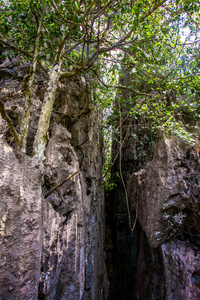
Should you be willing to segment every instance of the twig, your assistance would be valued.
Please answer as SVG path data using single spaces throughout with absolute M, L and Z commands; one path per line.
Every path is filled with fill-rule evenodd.
M 62 181 L 52 188 L 44 197 L 45 199 L 59 187 L 61 186 L 67 181 L 77 174 L 80 170 L 81 169 L 78 170 L 69 176 L 67 177 Z
M 30 58 L 34 59 L 33 55 L 30 53 L 26 51 L 21 48 L 18 47 L 11 43 L 6 41 L 1 38 L 0 37 L 0 42 L 1 42 L 10 48 L 16 50 L 16 51 L 21 53 L 25 55 Z M 48 74 L 48 72 L 46 68 L 44 67 L 40 61 L 38 61 L 39 66 Z
M 105 84 L 101 78 L 100 77 L 96 70 L 93 68 L 90 69 L 95 73 L 95 76 L 96 74 L 98 80 L 104 87 L 109 88 L 114 88 L 126 90 L 136 93 L 140 95 L 148 95 L 147 93 L 143 93 L 138 91 L 131 88 L 125 87 L 127 86 L 117 85 L 109 85 Z
M 65 22 L 65 23 L 74 25 L 78 26 L 89 27 L 91 28 L 92 27 L 88 24 L 78 23 L 77 21 L 77 23 L 73 21 L 69 20 L 66 18 L 65 17 L 59 9 L 54 0 L 50 0 L 51 3 L 55 10 L 58 14 Z
M 119 155 L 120 151 L 120 149 L 119 149 L 112 163 L 109 167 L 109 168 L 106 172 L 102 177 L 101 179 L 104 180 L 106 177 L 108 173 L 111 169 L 115 163 L 115 162 L 117 159 Z M 121 143 L 121 149 L 123 145 L 128 136 L 130 129 L 132 121 L 132 117 L 129 124 L 128 123 L 128 128 L 125 136 L 122 142 Z M 122 123 L 124 122 L 124 119 L 117 128 L 118 129 L 121 125 L 122 127 Z
M 10 130 L 13 135 L 17 145 L 18 150 L 20 147 L 20 139 L 18 134 L 13 124 L 11 119 L 8 115 L 5 110 L 4 103 L 4 102 L 0 100 L 0 111 L 2 118 L 6 121 L 8 126 Z

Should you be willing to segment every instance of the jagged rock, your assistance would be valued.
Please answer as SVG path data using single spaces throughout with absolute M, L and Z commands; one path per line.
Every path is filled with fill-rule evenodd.
M 38 174 L 36 173 L 37 163 L 33 158 L 21 154 L 15 151 L 6 144 L 4 160 L 0 171 L 7 170 L 8 181 L 0 182 L 1 191 L 2 213 L 1 220 L 3 228 L 10 233 L 9 238 L 2 237 L 2 241 L 6 246 L 1 246 L 2 282 L 0 279 L 0 299 L 32 299 L 93 300 L 102 300 L 107 299 L 107 291 L 108 287 L 105 266 L 104 243 L 104 196 L 100 180 L 102 167 L 100 145 L 100 137 L 94 114 L 90 113 L 89 104 L 89 93 L 80 79 L 62 82 L 59 87 L 51 121 L 48 145 L 46 149 L 46 159 L 43 167 L 42 174 L 38 164 Z M 8 85 L 9 95 L 5 100 L 5 109 L 15 124 L 17 130 L 19 130 L 18 120 L 23 111 L 24 96 L 21 92 L 13 92 L 12 87 Z M 32 147 L 41 105 L 43 100 L 42 96 L 45 89 L 45 84 L 34 95 L 32 99 L 30 127 L 28 137 L 28 155 L 32 154 Z M 44 196 L 56 185 L 69 175 L 81 168 L 80 172 L 65 183 L 44 199 L 41 192 L 42 187 Z M 32 209 L 27 209 L 26 205 L 19 205 L 20 194 L 24 190 L 25 195 L 32 189 L 29 202 Z M 10 133 L 4 121 L 0 118 L 1 131 L 9 142 Z M 11 206 L 8 215 L 12 221 L 11 225 L 4 222 L 9 219 L 6 214 L 8 200 Z M 5 198 L 4 194 L 9 185 L 11 190 L 10 198 Z M 12 183 L 12 174 L 16 175 L 19 168 L 19 178 Z M 5 256 L 9 255 L 9 263 L 5 263 Z M 12 138 L 9 145 L 16 146 Z M 24 269 L 20 269 L 19 261 Z M 34 209 L 34 219 L 31 213 Z
M 192 147 L 177 138 L 168 139 L 162 134 L 159 138 L 155 147 L 154 158 L 145 168 L 133 174 L 130 178 L 128 184 L 129 193 L 131 204 L 134 208 L 134 211 L 138 205 L 138 219 L 147 236 L 148 241 L 151 247 L 157 247 L 169 240 L 183 233 L 186 224 L 190 224 L 192 230 L 199 230 L 199 212 L 200 202 L 199 198 L 200 180 L 200 166 L 199 147 Z
M 140 251 L 138 259 L 137 278 L 134 294 L 134 299 L 164 299 L 168 300 L 191 299 L 200 299 L 199 273 L 200 267 L 200 228 L 199 215 L 200 201 L 199 197 L 200 179 L 200 165 L 199 148 L 197 145 L 192 147 L 175 137 L 169 139 L 161 132 L 155 147 L 153 160 L 143 169 L 133 174 L 130 178 L 128 184 L 129 195 L 132 207 L 137 211 L 138 220 L 142 228 L 140 240 Z
M 43 218 L 44 234 L 42 260 L 41 271 L 42 269 L 40 284 L 40 298 L 43 294 L 47 299 L 59 299 L 60 296 L 64 299 L 81 299 L 84 292 L 84 282 L 85 264 L 87 257 L 87 252 L 84 250 L 80 250 L 86 243 L 85 227 L 84 226 L 85 208 L 85 204 L 83 199 L 85 190 L 85 184 L 80 173 L 71 179 L 71 185 L 64 184 L 60 188 L 59 193 L 57 190 L 49 196 L 43 206 Z M 65 178 L 79 169 L 79 167 L 76 155 L 70 144 L 69 138 L 71 137 L 69 132 L 62 126 L 55 123 L 52 127 L 52 136 L 49 141 L 46 151 L 45 172 L 45 185 L 46 189 L 59 183 Z
M 188 241 L 181 241 L 171 241 L 168 243 L 162 245 L 161 248 L 163 259 L 164 268 L 165 284 L 165 288 L 166 294 L 165 299 L 172 300 L 176 299 L 199 300 L 200 298 L 200 252 L 198 247 L 196 246 L 191 247 L 191 243 Z
M 136 285 L 133 299 L 143 300 L 144 299 L 159 299 L 174 300 L 185 299 L 196 300 L 200 299 L 200 255 L 199 247 L 186 240 L 185 241 L 179 240 L 174 240 L 164 244 L 157 248 L 153 248 L 149 246 L 145 233 L 142 230 L 140 240 L 140 253 L 138 258 L 137 277 L 137 283 Z
M 80 299 L 84 300 L 89 299 L 102 299 L 106 298 L 107 284 L 106 272 L 104 262 L 104 233 L 103 212 L 104 198 L 99 179 L 100 178 L 101 166 L 98 161 L 99 151 L 96 143 L 94 151 L 94 160 L 84 168 L 75 176 L 65 183 L 48 197 L 43 207 L 43 217 L 44 233 L 40 284 L 39 289 L 40 298 L 45 297 L 45 299 Z M 73 129 L 71 133 L 63 126 L 54 122 L 51 127 L 51 136 L 46 151 L 46 156 L 44 176 L 45 182 L 45 192 L 79 169 L 78 157 L 71 144 L 72 137 L 77 145 L 81 144 L 82 134 L 75 138 Z M 82 148 L 83 158 L 87 162 L 88 147 Z M 79 132 L 81 133 L 83 127 L 79 122 Z M 88 121 L 87 116 L 81 120 L 83 122 Z M 90 128 L 93 132 L 94 127 Z M 65 105 L 69 105 L 69 101 Z
M 11 60 L 7 57 L 0 65 L 0 87 L 10 88 L 11 87 L 17 87 L 21 86 L 22 80 L 23 80 L 25 75 L 28 74 L 29 70 L 30 64 L 23 59 L 22 57 L 18 56 Z M 35 76 L 36 81 L 38 80 L 43 81 L 47 79 L 47 75 L 45 73 L 41 68 L 37 67 L 36 73 Z
M 155 299 L 159 299 L 166 300 L 165 293 L 165 277 L 164 266 L 160 248 L 154 248 L 150 247 L 146 236 L 143 230 L 141 228 L 140 233 L 140 242 L 138 246 L 140 250 L 139 253 L 137 265 L 136 280 L 136 284 L 134 288 L 133 298 L 134 300 Z
M 41 177 L 42 171 L 38 162 L 36 159 L 30 158 L 23 154 L 15 151 L 3 140 L 2 136 L 0 136 L 0 206 L 1 204 L 0 218 L 0 299 L 4 300 L 7 299 L 11 300 L 20 299 L 28 299 L 32 300 L 37 299 L 38 293 L 38 285 L 40 274 L 40 266 L 42 243 L 42 204 L 43 200 L 41 188 Z

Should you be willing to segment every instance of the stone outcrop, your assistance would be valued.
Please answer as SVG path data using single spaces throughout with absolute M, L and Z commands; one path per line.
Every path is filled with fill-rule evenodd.
M 39 290 L 41 298 L 50 299 L 58 299 L 62 295 L 63 299 L 104 299 L 105 271 L 103 260 L 104 256 L 103 248 L 104 242 L 104 232 L 101 224 L 103 216 L 103 195 L 100 186 L 93 180 L 98 180 L 98 178 L 85 177 L 83 171 L 77 174 L 46 198 L 43 205 L 43 247 L 41 269 L 42 270 Z M 70 143 L 71 135 L 63 126 L 53 123 L 51 131 L 51 138 L 48 144 L 46 152 L 45 171 L 45 193 L 53 186 L 60 182 L 67 176 L 76 172 L 79 168 L 78 158 L 73 148 Z
M 200 254 L 199 247 L 193 245 L 187 240 L 184 241 L 178 240 L 176 241 L 171 241 L 162 245 L 161 248 L 162 252 L 164 269 L 165 281 L 166 294 L 165 298 L 170 300 L 175 299 L 181 299 L 198 300 L 200 297 Z
M 114 164 L 111 171 L 111 182 L 116 184 L 115 188 L 106 195 L 106 240 L 108 277 L 110 281 L 110 289 L 109 300 L 127 300 L 138 299 L 142 300 L 157 299 L 169 300 L 192 299 L 200 299 L 200 264 L 199 260 L 200 248 L 200 224 L 199 220 L 200 196 L 200 168 L 199 145 L 193 147 L 176 137 L 166 138 L 163 131 L 157 136 L 157 128 L 152 123 L 152 116 L 136 110 L 132 119 L 127 117 L 135 104 L 128 99 L 135 98 L 131 91 L 121 90 L 123 99 L 127 99 L 126 104 L 116 102 L 116 108 L 121 107 L 122 122 L 121 171 L 119 158 L 116 157 L 119 152 L 119 134 L 113 133 L 112 154 L 112 160 Z M 180 104 L 179 108 L 182 113 L 181 119 L 190 133 L 194 133 L 198 128 L 195 118 L 191 114 L 183 113 L 187 110 L 181 104 L 183 98 L 179 95 L 176 103 Z M 121 85 L 131 86 L 132 82 L 131 74 L 125 66 L 120 79 Z M 125 189 L 119 176 L 121 172 L 129 195 L 128 199 L 130 214 L 128 217 Z M 169 99 L 176 101 L 173 91 L 162 98 L 163 104 L 169 105 Z M 140 85 L 139 89 L 149 93 L 148 86 Z M 133 233 L 129 227 L 129 217 L 133 226 L 137 220 Z M 192 98 L 188 99 L 184 94 L 184 102 L 190 104 Z M 152 94 L 154 101 L 160 101 L 155 98 L 155 89 Z M 116 129 L 121 129 L 119 120 Z M 175 114 L 178 122 L 180 116 Z M 196 138 L 200 135 L 196 134 Z
M 130 177 L 128 185 L 131 204 L 135 209 L 138 205 L 138 219 L 147 236 L 149 243 L 151 247 L 158 247 L 158 246 L 182 233 L 186 224 L 191 226 L 191 230 L 198 230 L 199 209 L 200 173 L 200 165 L 199 148 L 187 146 L 184 142 L 176 138 L 168 139 L 161 135 L 158 139 L 155 149 L 154 158 L 145 168 L 134 174 Z
M 116 175 L 119 171 L 119 157 L 115 162 L 112 172 L 112 178 L 117 187 L 108 194 L 106 205 L 106 218 L 107 222 L 106 233 L 106 258 L 104 252 L 104 195 L 101 185 L 102 177 L 101 172 L 102 168 L 101 137 L 98 127 L 98 114 L 91 110 L 91 93 L 86 78 L 62 79 L 59 85 L 52 115 L 44 163 L 41 165 L 38 160 L 32 157 L 33 143 L 46 86 L 45 77 L 38 70 L 34 86 L 28 142 L 27 155 L 18 152 L 13 138 L 5 122 L 0 117 L 0 202 L 1 206 L 0 219 L 0 300 L 22 299 L 33 300 L 37 299 L 56 300 L 130 300 L 134 299 L 145 300 L 151 299 L 176 300 L 184 299 L 195 300 L 200 299 L 200 201 L 199 197 L 200 187 L 200 161 L 198 145 L 190 146 L 176 137 L 169 139 L 161 131 L 153 151 L 154 135 L 148 127 L 136 122 L 132 126 L 128 119 L 122 129 L 123 137 L 127 136 L 127 129 L 130 125 L 130 132 L 122 146 L 122 173 L 128 189 L 130 205 L 130 216 L 132 225 L 137 217 L 136 227 L 133 232 L 129 229 L 125 191 L 120 179 Z M 12 120 L 17 131 L 19 131 L 19 120 L 23 112 L 24 98 L 21 82 L 26 70 L 23 66 L 23 62 L 16 60 L 14 68 L 7 60 L 0 67 L 0 78 L 1 98 L 4 102 L 6 111 Z M 113 158 L 119 151 L 119 143 L 114 141 L 112 151 Z M 106 259 L 110 284 L 110 291 L 108 296 L 108 283 L 105 265 Z M 11 80 L 14 73 L 17 80 Z
M 31 110 L 31 119 L 28 137 L 28 146 L 27 155 L 22 154 L 15 150 L 15 143 L 4 121 L 0 119 L 1 131 L 7 141 L 2 139 L 0 146 L 0 196 L 1 211 L 0 236 L 1 247 L 0 256 L 1 271 L 0 276 L 0 299 L 30 299 L 102 300 L 107 298 L 107 291 L 108 287 L 105 267 L 104 242 L 104 196 L 101 185 L 101 171 L 102 165 L 100 145 L 101 141 L 97 121 L 98 116 L 92 113 L 89 105 L 91 94 L 84 79 L 76 78 L 72 81 L 68 80 L 63 80 L 59 87 L 51 121 L 48 144 L 46 150 L 46 159 L 42 167 L 36 159 L 31 157 L 33 142 L 45 88 L 45 77 L 42 83 L 36 76 L 33 99 Z M 12 119 L 17 130 L 19 129 L 18 121 L 23 110 L 23 95 L 21 87 L 15 90 L 15 82 L 8 82 L 11 75 L 7 72 L 2 84 L 6 99 L 5 104 L 6 111 Z M 73 174 L 77 173 L 47 196 L 48 192 L 67 177 Z M 5 67 L 10 69 L 10 65 Z
M 200 226 L 199 219 L 200 215 L 199 211 L 200 205 L 199 193 L 200 189 L 200 162 L 199 149 L 198 145 L 192 147 L 175 137 L 169 139 L 161 132 L 156 143 L 153 160 L 143 169 L 133 174 L 130 178 L 128 184 L 128 188 L 131 205 L 137 212 L 139 222 L 142 228 L 140 240 L 140 252 L 138 260 L 137 278 L 137 282 L 135 290 L 135 299 L 174 299 L 199 299 L 200 295 L 199 283 L 200 257 Z
M 11 300 L 20 299 L 37 299 L 38 293 L 38 284 L 40 276 L 40 267 L 42 244 L 42 204 L 43 200 L 41 187 L 42 171 L 38 161 L 18 152 L 14 151 L 4 140 L 1 135 L 0 140 L 0 206 L 1 204 L 0 216 L 0 299 L 7 299 Z

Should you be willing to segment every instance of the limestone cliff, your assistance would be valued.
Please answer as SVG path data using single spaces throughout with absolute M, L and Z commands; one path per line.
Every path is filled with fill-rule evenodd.
M 116 186 L 111 192 L 106 194 L 106 204 L 101 184 L 102 178 L 102 138 L 98 128 L 100 115 L 92 109 L 92 95 L 87 77 L 77 77 L 60 80 L 52 115 L 44 163 L 32 157 L 33 143 L 46 86 L 46 77 L 38 70 L 36 74 L 31 112 L 31 118 L 28 136 L 28 146 L 26 155 L 16 150 L 16 144 L 6 122 L 0 118 L 0 300 L 33 300 L 37 299 L 58 300 L 131 300 L 135 299 L 146 300 L 153 299 L 174 300 L 185 299 L 195 300 L 200 299 L 200 226 L 199 218 L 200 204 L 200 166 L 199 145 L 191 146 L 176 137 L 166 138 L 162 131 L 156 138 L 155 133 L 142 117 L 130 121 L 128 116 L 122 126 L 122 138 L 126 137 L 121 148 L 121 161 L 117 158 L 112 168 L 112 178 Z M 0 98 L 4 103 L 5 109 L 18 132 L 24 105 L 24 96 L 22 84 L 23 77 L 27 72 L 27 66 L 17 58 L 11 62 L 7 60 L 0 65 L 1 79 L 0 83 L 1 93 Z M 137 221 L 133 231 L 129 228 L 126 198 L 124 187 L 120 178 L 116 176 L 121 162 L 122 174 L 128 190 L 128 200 L 130 207 L 130 217 L 132 224 Z M 113 158 L 119 151 L 119 144 L 115 139 L 112 149 Z
M 112 158 L 113 164 L 111 174 L 111 181 L 117 185 L 114 189 L 106 194 L 106 232 L 107 268 L 110 285 L 109 300 L 155 300 L 160 299 L 165 300 L 200 299 L 200 224 L 199 220 L 200 202 L 200 170 L 199 141 L 196 137 L 196 145 L 193 146 L 172 134 L 167 138 L 163 130 L 157 134 L 157 130 L 151 123 L 151 119 L 139 112 L 135 115 L 129 114 L 131 107 L 129 100 L 132 96 L 130 91 L 121 91 L 122 99 L 127 99 L 126 106 L 116 100 L 116 107 L 124 117 L 120 125 L 120 116 L 117 122 L 116 129 L 112 145 Z M 128 86 L 132 84 L 130 73 L 125 66 L 121 83 Z M 189 114 L 185 123 L 188 130 L 192 130 L 195 120 Z M 121 159 L 115 157 L 121 149 Z M 121 139 L 117 132 L 121 126 Z M 126 197 L 125 187 L 128 191 L 128 197 Z M 119 140 L 123 141 L 121 148 Z M 131 226 L 129 226 L 129 216 L 131 221 Z M 122 185 L 122 177 L 125 183 Z
M 168 139 L 161 133 L 156 142 L 153 160 L 143 169 L 133 174 L 128 181 L 128 187 L 131 204 L 134 209 L 138 208 L 138 220 L 141 226 L 141 230 L 140 251 L 138 261 L 137 276 L 137 283 L 135 289 L 135 299 L 194 299 L 196 300 L 200 298 L 200 233 L 200 201 L 199 197 L 200 185 L 200 162 L 199 149 L 198 144 L 192 147 L 175 137 Z
M 0 169 L 0 201 L 1 205 L 0 222 L 0 262 L 1 266 L 0 279 L 0 299 L 10 300 L 23 299 L 49 299 L 84 300 L 88 299 L 102 300 L 107 298 L 107 280 L 104 262 L 104 196 L 101 185 L 101 140 L 98 128 L 97 115 L 91 111 L 90 105 L 91 93 L 84 79 L 76 78 L 72 81 L 63 81 L 57 93 L 57 97 L 52 116 L 48 144 L 46 150 L 46 159 L 43 165 L 31 157 L 32 147 L 45 87 L 45 78 L 38 76 L 36 80 L 33 103 L 31 109 L 31 120 L 28 138 L 28 155 L 22 154 L 15 149 L 15 143 L 5 123 L 1 118 Z M 11 72 L 2 77 L 1 86 L 6 110 L 18 130 L 18 120 L 22 115 L 24 98 L 21 83 L 24 74 L 20 74 L 18 66 L 7 63 L 2 68 Z M 50 190 L 76 171 L 77 173 L 48 195 Z M 15 80 L 11 80 L 13 67 L 16 72 Z

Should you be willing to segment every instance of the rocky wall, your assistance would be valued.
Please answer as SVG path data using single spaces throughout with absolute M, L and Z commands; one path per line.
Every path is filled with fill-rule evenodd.
M 84 78 L 77 78 L 60 82 L 57 97 L 52 116 L 46 154 L 46 159 L 43 166 L 31 156 L 33 142 L 45 88 L 45 77 L 41 81 L 36 77 L 31 114 L 31 119 L 28 137 L 28 148 L 27 155 L 22 154 L 15 150 L 15 143 L 4 121 L 0 119 L 1 131 L 6 141 L 2 137 L 1 148 L 0 182 L 1 192 L 0 200 L 2 209 L 0 226 L 1 248 L 0 299 L 31 299 L 102 300 L 107 298 L 108 285 L 105 267 L 104 240 L 104 196 L 101 185 L 101 170 L 102 166 L 101 151 L 101 139 L 98 128 L 98 117 L 90 108 L 91 93 Z M 7 77 L 2 79 L 1 84 L 6 111 L 12 119 L 17 131 L 19 127 L 18 121 L 22 113 L 24 100 L 23 91 L 20 85 L 20 76 L 15 90 L 15 82 L 10 81 L 8 72 Z M 56 185 L 75 172 L 78 172 L 48 196 L 47 193 Z
M 128 188 L 131 204 L 134 210 L 138 210 L 138 220 L 142 228 L 140 240 L 140 251 L 138 261 L 137 276 L 137 281 L 134 293 L 134 299 L 165 299 L 169 300 L 176 299 L 194 299 L 196 300 L 200 298 L 200 281 L 199 277 L 200 265 L 200 229 L 199 216 L 200 201 L 199 197 L 200 185 L 200 168 L 199 145 L 190 146 L 181 140 L 175 137 L 170 139 L 165 137 L 164 133 L 161 131 L 155 147 L 153 160 L 143 169 L 133 174 L 128 181 Z
M 27 299 L 37 299 L 38 293 L 38 284 L 40 276 L 40 268 L 42 245 L 42 205 L 43 199 L 41 187 L 42 170 L 37 160 L 30 158 L 25 155 L 15 151 L 6 143 L 1 134 L 0 139 L 0 203 L 1 203 L 0 218 L 0 299 L 4 300 Z

